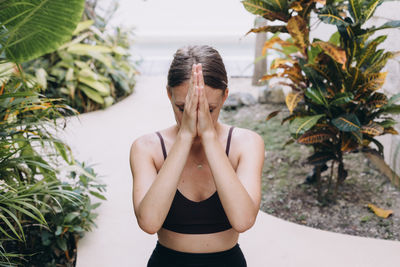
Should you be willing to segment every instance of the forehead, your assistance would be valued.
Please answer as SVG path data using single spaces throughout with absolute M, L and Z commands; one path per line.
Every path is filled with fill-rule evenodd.
M 185 102 L 186 96 L 188 92 L 189 86 L 189 82 L 187 81 L 180 85 L 173 88 L 172 91 L 173 97 L 175 101 L 176 104 L 184 104 Z M 220 89 L 216 89 L 209 86 L 205 85 L 205 95 L 210 105 L 213 104 L 217 105 L 220 100 L 222 97 L 222 90 Z

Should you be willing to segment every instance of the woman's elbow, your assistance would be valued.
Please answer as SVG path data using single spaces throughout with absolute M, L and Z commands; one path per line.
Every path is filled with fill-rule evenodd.
M 255 217 L 253 218 L 248 218 L 250 219 L 245 222 L 243 222 L 240 224 L 232 225 L 232 226 L 236 232 L 237 231 L 238 233 L 242 233 L 250 229 L 255 223 Z
M 139 227 L 145 232 L 152 235 L 158 232 L 160 228 L 161 227 L 157 226 L 153 223 L 148 222 L 143 220 L 143 219 L 138 218 L 137 222 L 138 222 Z

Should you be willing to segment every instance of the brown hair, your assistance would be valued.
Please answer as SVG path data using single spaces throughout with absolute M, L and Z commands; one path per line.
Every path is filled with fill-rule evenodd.
M 217 50 L 210 46 L 206 45 L 190 45 L 179 48 L 175 53 L 174 57 L 169 69 L 168 76 L 168 83 L 167 87 L 170 91 L 173 87 L 181 85 L 184 82 L 190 80 L 192 65 L 201 62 L 205 85 L 222 90 L 222 94 L 224 94 L 228 84 L 227 75 L 225 67 L 221 57 Z

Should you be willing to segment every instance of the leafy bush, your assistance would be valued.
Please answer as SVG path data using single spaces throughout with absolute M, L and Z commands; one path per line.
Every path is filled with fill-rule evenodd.
M 396 122 L 389 114 L 400 114 L 400 105 L 395 105 L 400 98 L 400 93 L 389 99 L 387 95 L 378 91 L 383 86 L 387 72 L 381 71 L 389 59 L 395 57 L 398 53 L 379 49 L 378 45 L 384 42 L 387 36 L 383 35 L 371 38 L 373 34 L 382 29 L 400 27 L 400 21 L 390 21 L 378 27 L 373 26 L 368 28 L 361 27 L 373 16 L 376 9 L 383 1 L 379 0 L 360 1 L 356 0 L 337 0 L 267 1 L 246 0 L 241 2 L 249 12 L 262 16 L 270 21 L 279 20 L 282 24 L 253 29 L 248 32 L 258 32 L 287 33 L 292 37 L 284 41 L 276 34 L 265 43 L 263 50 L 264 56 L 267 49 L 274 49 L 282 54 L 282 58 L 275 59 L 271 66 L 272 71 L 260 80 L 268 80 L 275 77 L 287 79 L 280 84 L 292 87 L 292 92 L 287 95 L 286 103 L 291 114 L 281 122 L 290 121 L 290 131 L 293 139 L 302 144 L 311 145 L 314 149 L 314 154 L 309 157 L 307 163 L 314 165 L 314 172 L 308 180 L 317 183 L 319 200 L 323 201 L 331 197 L 336 198 L 338 186 L 346 179 L 347 173 L 343 163 L 343 153 L 366 151 L 376 153 L 383 157 L 383 145 L 374 137 L 386 134 L 399 134 L 393 127 Z M 337 26 L 337 30 L 327 42 L 316 38 L 310 42 L 310 12 L 316 13 L 320 21 Z M 322 182 L 321 173 L 329 169 L 327 164 L 331 160 L 331 173 L 328 177 L 326 198 L 322 198 Z M 331 191 L 333 171 L 336 163 L 338 164 L 336 184 L 332 195 Z M 279 111 L 270 114 L 268 118 L 275 116 Z M 377 149 L 370 147 L 373 143 Z
M 74 159 L 68 146 L 60 140 L 54 137 L 50 130 L 57 131 L 59 127 L 55 118 L 52 124 L 48 117 L 59 117 L 61 113 L 74 112 L 71 108 L 52 99 L 48 99 L 34 91 L 26 90 L 20 78 L 14 75 L 10 75 L 7 83 L 8 87 L 3 86 L 0 92 L 0 117 L 3 118 L 0 123 L 0 193 L 0 230 L 3 234 L 0 243 L 4 251 L 2 262 L 0 254 L 0 263 L 9 266 L 6 259 L 12 258 L 12 255 L 20 255 L 12 262 L 21 264 L 25 261 L 33 266 L 53 266 L 57 263 L 72 267 L 76 259 L 76 243 L 85 231 L 90 231 L 96 216 L 94 210 L 100 203 L 92 204 L 89 195 L 105 200 L 102 193 L 105 189 L 105 185 L 98 182 L 92 168 L 78 162 Z M 10 69 L 15 67 L 9 64 Z
M 133 42 L 133 31 L 118 27 L 106 32 L 105 27 L 108 21 L 96 14 L 92 5 L 86 4 L 86 15 L 73 33 L 72 39 L 58 48 L 55 52 L 48 54 L 33 61 L 23 64 L 23 68 L 30 78 L 35 79 L 40 85 L 44 94 L 50 98 L 65 98 L 65 103 L 82 113 L 105 108 L 124 98 L 132 93 L 136 82 L 134 77 L 139 73 L 136 69 L 136 62 L 131 61 L 129 49 Z M 87 18 L 89 14 L 93 14 L 91 20 Z M 109 13 L 108 20 L 113 16 Z
M 86 231 L 90 230 L 96 216 L 93 211 L 100 203 L 91 203 L 90 195 L 104 200 L 105 185 L 98 182 L 92 169 L 75 160 L 69 147 L 62 141 L 56 138 L 54 133 L 61 128 L 55 118 L 69 113 L 78 114 L 76 110 L 60 102 L 60 99 L 49 99 L 39 93 L 39 85 L 34 81 L 27 78 L 19 63 L 52 51 L 61 43 L 70 37 L 80 19 L 84 4 L 84 0 L 73 0 L 66 2 L 61 0 L 47 1 L 34 0 L 29 2 L 18 0 L 0 1 L 0 173 L 0 266 L 73 266 L 76 255 L 76 242 Z

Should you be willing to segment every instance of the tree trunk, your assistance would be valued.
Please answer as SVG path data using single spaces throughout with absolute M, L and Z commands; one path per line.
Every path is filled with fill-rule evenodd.
M 252 80 L 252 85 L 261 85 L 258 81 L 266 74 L 267 66 L 267 62 L 266 58 L 263 58 L 255 63 L 254 66 L 254 70 Z M 267 33 L 265 32 L 261 32 L 259 33 L 255 33 L 256 35 L 255 50 L 255 60 L 260 57 L 262 56 L 262 49 L 267 38 Z M 267 26 L 267 20 L 262 17 L 257 16 L 255 20 L 255 27 L 259 28 L 257 27 Z

